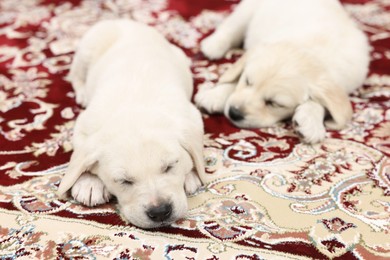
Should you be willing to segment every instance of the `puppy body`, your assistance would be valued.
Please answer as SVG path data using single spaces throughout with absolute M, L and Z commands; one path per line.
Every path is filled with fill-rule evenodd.
M 366 37 L 345 12 L 337 0 L 295 0 L 291 1 L 277 0 L 243 0 L 229 17 L 219 26 L 215 32 L 201 43 L 202 52 L 211 59 L 221 58 L 229 49 L 239 46 L 243 40 L 246 53 L 220 78 L 219 85 L 214 89 L 201 89 L 195 99 L 196 103 L 210 112 L 223 112 L 238 127 L 267 127 L 283 119 L 293 116 L 297 129 L 308 143 L 318 142 L 324 138 L 325 132 L 323 117 L 319 119 L 312 115 L 311 108 L 315 107 L 315 115 L 324 116 L 327 109 L 333 120 L 326 123 L 330 128 L 339 129 L 345 126 L 353 113 L 347 94 L 361 86 L 367 74 L 369 61 L 369 47 Z M 319 104 L 319 108 L 310 101 Z
M 189 66 L 189 61 L 181 50 L 171 44 L 153 28 L 126 20 L 103 21 L 94 26 L 83 38 L 75 55 L 69 76 L 75 90 L 77 102 L 86 107 L 76 121 L 73 140 L 74 149 L 68 169 L 61 183 L 58 191 L 60 195 L 71 189 L 74 198 L 84 204 L 91 206 L 107 202 L 111 194 L 116 196 L 121 210 L 125 218 L 135 225 L 145 228 L 150 228 L 168 224 L 175 220 L 184 216 L 187 210 L 186 193 L 193 193 L 201 184 L 198 174 L 203 175 L 203 123 L 199 112 L 190 102 L 192 91 L 192 78 Z

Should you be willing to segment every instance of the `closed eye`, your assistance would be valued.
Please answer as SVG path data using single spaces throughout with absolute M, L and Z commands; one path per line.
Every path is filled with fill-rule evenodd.
M 167 173 L 171 171 L 178 162 L 178 160 L 174 161 L 176 162 L 170 163 L 168 164 L 163 167 L 162 171 L 163 173 Z
M 266 99 L 265 102 L 266 106 L 270 107 L 279 108 L 284 108 L 285 106 L 279 103 L 278 103 L 271 99 Z
M 248 79 L 250 78 L 246 78 L 245 81 L 245 82 L 247 86 L 251 86 L 254 84 Z
M 131 178 L 123 178 L 114 180 L 116 183 L 123 185 L 130 186 L 134 184 L 135 182 L 135 180 Z
M 121 183 L 123 185 L 130 186 L 134 184 L 134 181 L 132 180 L 122 180 Z
M 164 174 L 165 173 L 166 173 L 170 171 L 173 167 L 172 165 L 169 165 L 167 166 L 163 169 Z

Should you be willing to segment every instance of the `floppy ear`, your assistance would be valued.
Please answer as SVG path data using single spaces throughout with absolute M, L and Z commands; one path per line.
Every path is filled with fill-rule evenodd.
M 191 112 L 190 110 L 191 115 L 187 118 L 185 123 L 182 125 L 185 125 L 182 131 L 181 136 L 179 142 L 183 147 L 190 155 L 192 159 L 197 173 L 200 180 L 204 183 L 205 181 L 205 170 L 203 152 L 203 133 L 204 135 L 203 122 L 200 113 L 194 106 L 191 106 Z
M 61 199 L 66 193 L 74 184 L 77 181 L 81 174 L 87 171 L 92 168 L 95 163 L 97 163 L 97 157 L 96 153 L 89 154 L 89 152 L 84 146 L 74 150 L 70 160 L 69 165 L 62 179 L 58 189 L 57 194 Z
M 240 76 L 241 76 L 243 70 L 247 59 L 248 53 L 247 55 L 247 52 L 241 56 L 232 66 L 228 68 L 220 78 L 218 82 L 218 84 L 226 83 L 230 83 L 238 81 Z
M 326 108 L 329 112 L 333 120 L 324 122 L 329 129 L 339 130 L 345 127 L 345 126 L 351 118 L 353 113 L 351 104 L 349 98 L 347 94 L 343 89 L 332 82 L 333 81 L 323 81 L 320 85 L 315 87 L 312 91 L 311 95 L 312 99 L 318 102 Z

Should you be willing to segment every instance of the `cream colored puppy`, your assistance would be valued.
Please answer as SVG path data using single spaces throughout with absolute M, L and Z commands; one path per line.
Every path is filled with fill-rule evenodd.
M 223 112 L 236 126 L 247 128 L 268 127 L 279 121 L 292 117 L 297 131 L 306 143 L 320 142 L 325 136 L 324 118 L 328 113 L 330 117 L 325 123 L 332 129 L 342 129 L 352 116 L 352 108 L 347 95 L 362 84 L 368 71 L 369 57 L 369 46 L 365 35 L 343 9 L 342 5 L 335 0 L 243 0 L 229 17 L 217 28 L 215 32 L 201 43 L 201 50 L 209 59 L 219 59 L 231 48 L 239 46 L 243 41 L 246 52 L 220 79 L 217 87 L 201 89 L 195 98 L 195 102 L 210 113 Z
M 153 28 L 127 20 L 102 21 L 91 28 L 82 39 L 73 61 L 69 76 L 76 93 L 77 102 L 86 107 L 77 119 L 73 139 L 74 150 L 67 170 L 60 184 L 58 192 L 61 196 L 70 189 L 73 197 L 84 205 L 93 206 L 107 202 L 112 194 L 116 197 L 121 211 L 126 219 L 135 225 L 144 228 L 151 228 L 169 224 L 186 215 L 187 203 L 186 193 L 194 193 L 202 185 L 199 177 L 204 173 L 203 158 L 203 123 L 199 112 L 190 101 L 193 89 L 192 76 L 189 68 L 190 62 L 181 50 L 171 44 Z

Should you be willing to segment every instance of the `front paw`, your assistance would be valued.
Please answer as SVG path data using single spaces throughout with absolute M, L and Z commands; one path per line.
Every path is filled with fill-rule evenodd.
M 76 103 L 83 107 L 86 107 L 88 102 L 87 103 L 87 98 L 85 92 L 85 87 L 76 87 L 76 84 L 78 83 L 73 83 L 74 88 L 75 92 L 76 99 Z
M 187 195 L 190 195 L 196 192 L 202 185 L 202 184 L 198 176 L 195 172 L 191 171 L 186 177 L 185 179 L 184 188 Z
M 99 177 L 93 174 L 89 173 L 83 173 L 73 186 L 71 190 L 72 197 L 77 201 L 85 205 L 90 207 L 106 203 L 110 200 L 111 194 L 107 190 L 104 184 Z
M 202 41 L 200 47 L 201 45 L 201 50 L 204 55 L 208 58 L 212 60 L 218 59 L 222 58 L 229 49 L 230 47 L 228 41 L 220 37 L 216 34 L 215 33 L 213 34 Z
M 309 118 L 295 115 L 293 118 L 293 126 L 295 131 L 300 138 L 301 138 L 302 142 L 309 144 L 313 144 L 318 143 L 325 139 L 326 131 L 326 130 L 322 122 L 323 121 L 317 122 L 315 121 L 317 120 L 312 120 Z
M 234 84 L 226 83 L 228 84 L 221 84 L 214 86 L 205 86 L 199 89 L 198 93 L 196 94 L 194 99 L 195 103 L 199 108 L 204 109 L 207 113 L 211 114 L 216 113 L 223 113 L 226 102 L 231 93 L 234 88 Z

